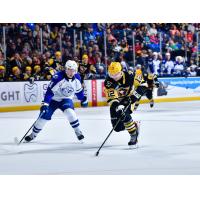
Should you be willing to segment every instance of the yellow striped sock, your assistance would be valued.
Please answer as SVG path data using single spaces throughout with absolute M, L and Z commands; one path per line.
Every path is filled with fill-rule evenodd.
M 131 121 L 124 123 L 124 125 L 127 131 L 131 134 L 134 132 L 135 132 L 136 128 L 135 123 L 132 119 Z

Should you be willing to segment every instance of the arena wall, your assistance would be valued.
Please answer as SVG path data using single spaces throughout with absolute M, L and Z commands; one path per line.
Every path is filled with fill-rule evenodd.
M 0 112 L 16 111 L 35 110 L 39 109 L 41 102 L 42 101 L 48 85 L 48 81 L 38 81 L 31 85 L 29 82 L 4 82 L 0 83 Z M 154 89 L 154 96 L 155 102 L 168 102 L 200 100 L 200 77 L 187 77 L 189 78 L 182 77 L 176 78 L 160 78 L 161 85 L 159 89 Z M 105 99 L 104 86 L 103 84 L 104 80 L 86 80 L 85 82 L 86 88 L 85 93 L 87 93 L 89 104 L 89 106 L 106 106 L 107 104 Z M 147 103 L 148 101 L 144 96 L 141 100 L 141 103 Z M 75 98 L 75 106 L 80 107 L 79 101 Z

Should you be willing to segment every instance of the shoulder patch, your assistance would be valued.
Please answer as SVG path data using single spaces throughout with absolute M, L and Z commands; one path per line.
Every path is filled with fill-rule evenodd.
M 147 73 L 142 74 L 145 76 L 147 76 Z
M 55 79 L 59 78 L 58 77 L 58 75 L 56 74 L 52 77 Z
M 106 81 L 105 84 L 106 87 L 110 87 L 112 84 L 110 81 Z
M 132 71 L 128 71 L 129 74 L 132 75 L 133 75 L 133 72 Z

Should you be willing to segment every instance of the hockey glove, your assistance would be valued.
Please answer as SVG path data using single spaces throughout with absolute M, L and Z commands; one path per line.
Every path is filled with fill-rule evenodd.
M 40 111 L 43 113 L 47 113 L 49 106 L 49 104 L 44 102 L 43 101 L 40 109 Z
M 160 86 L 160 85 L 159 81 L 155 81 L 154 84 L 158 89 Z
M 87 98 L 85 95 L 83 99 L 81 102 L 81 107 L 88 107 L 88 103 Z
M 122 121 L 125 119 L 126 115 L 125 111 L 124 113 L 125 106 L 123 105 L 119 105 L 116 109 L 117 116 L 120 118 L 121 118 Z

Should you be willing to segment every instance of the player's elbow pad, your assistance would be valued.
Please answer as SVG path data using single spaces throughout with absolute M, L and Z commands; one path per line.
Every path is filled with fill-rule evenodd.
M 82 89 L 79 93 L 76 93 L 76 95 L 79 101 L 80 99 L 82 101 L 84 97 L 84 93 Z

